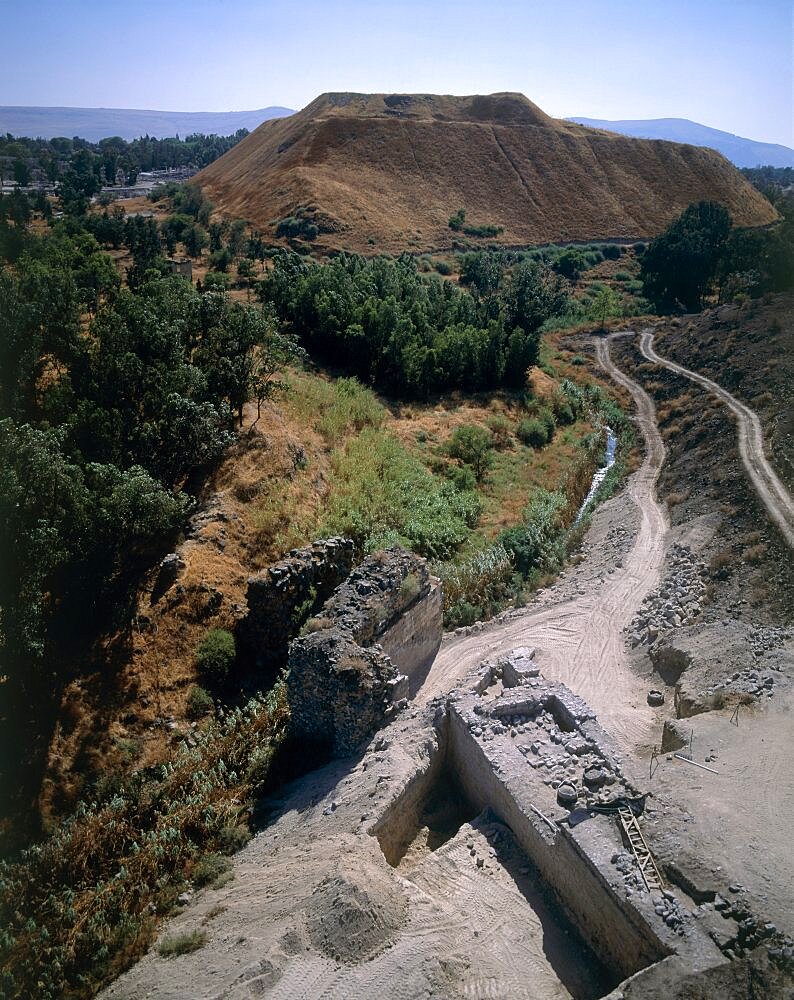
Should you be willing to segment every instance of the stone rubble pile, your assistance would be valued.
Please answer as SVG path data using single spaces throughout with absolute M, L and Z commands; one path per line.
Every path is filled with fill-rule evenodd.
M 637 614 L 627 629 L 628 636 L 633 646 L 654 644 L 661 632 L 692 623 L 700 616 L 706 595 L 708 572 L 706 565 L 694 555 L 688 547 L 675 542 L 671 548 L 668 571 L 660 586 L 646 596 Z
M 767 946 L 771 958 L 780 964 L 791 965 L 794 960 L 794 942 L 791 937 L 780 931 L 775 924 L 759 916 L 751 910 L 743 887 L 739 884 L 730 884 L 727 895 L 715 894 L 713 901 L 700 904 L 693 912 L 694 916 L 705 921 L 709 926 L 709 935 L 728 959 L 737 958 L 763 944 Z M 717 913 L 722 919 L 714 922 Z

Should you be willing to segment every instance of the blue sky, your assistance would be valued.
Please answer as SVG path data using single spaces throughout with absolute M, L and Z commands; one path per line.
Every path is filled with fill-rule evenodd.
M 794 145 L 793 81 L 794 41 L 792 0 L 493 0 L 403 0 L 394 3 L 381 0 L 223 0 L 0 0 L 3 58 L 0 62 L 0 103 L 10 105 L 71 105 L 186 110 L 243 110 L 278 104 L 299 109 L 323 91 L 485 93 L 503 90 L 521 91 L 552 115 L 615 118 L 684 117 L 756 139 Z

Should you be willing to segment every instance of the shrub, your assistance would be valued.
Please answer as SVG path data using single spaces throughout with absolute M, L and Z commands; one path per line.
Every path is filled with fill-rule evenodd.
M 227 857 L 217 853 L 209 853 L 199 859 L 192 872 L 192 881 L 195 887 L 200 887 L 216 883 L 231 871 L 232 864 Z
M 604 259 L 616 260 L 621 256 L 622 250 L 621 246 L 614 244 L 605 244 L 601 249 Z
M 434 565 L 433 572 L 441 579 L 446 623 L 451 627 L 463 624 L 469 624 L 482 614 L 482 606 L 496 606 L 504 601 L 508 595 L 514 567 L 510 555 L 502 545 L 494 544 L 457 563 L 448 562 Z M 466 621 L 470 613 L 475 616 Z
M 519 424 L 516 432 L 519 439 L 526 445 L 535 448 L 542 448 L 548 443 L 549 439 L 548 433 L 545 424 L 537 418 L 525 418 Z
M 547 437 L 547 441 L 551 441 L 554 435 L 556 428 L 556 422 L 554 414 L 550 406 L 542 406 L 537 413 L 537 417 L 543 424 L 546 430 Z
M 458 491 L 451 483 L 437 482 L 419 459 L 410 454 L 394 436 L 382 431 L 368 428 L 332 455 L 333 475 L 325 531 L 353 538 L 364 550 L 373 551 L 399 542 L 421 554 L 436 558 L 447 558 L 468 537 L 469 531 L 478 519 L 481 505 L 476 493 Z
M 488 418 L 487 424 L 492 436 L 493 444 L 498 450 L 502 450 L 510 445 L 511 441 L 511 431 L 512 429 L 510 421 L 502 414 L 494 414 Z
M 289 713 L 284 685 L 280 683 L 264 698 L 256 698 L 195 732 L 193 745 L 183 744 L 164 765 L 131 775 L 111 801 L 83 803 L 44 843 L 34 845 L 13 861 L 0 861 L 0 895 L 2 966 L 0 989 L 3 995 L 51 1000 L 92 996 L 140 955 L 151 942 L 155 927 L 153 912 L 166 913 L 182 890 L 198 856 L 239 846 L 245 835 L 237 832 L 242 803 L 260 788 L 276 751 L 285 736 Z
M 435 269 L 440 275 L 447 276 L 452 275 L 453 271 L 451 264 L 445 260 L 437 260 L 435 263 Z
M 225 629 L 211 629 L 197 647 L 195 657 L 195 665 L 199 673 L 210 683 L 216 685 L 223 684 L 227 679 L 236 656 L 236 652 L 234 636 Z
M 407 603 L 411 603 L 417 599 L 420 593 L 421 588 L 419 579 L 416 574 L 410 573 L 402 580 L 400 587 L 400 598 Z
M 189 719 L 198 719 L 211 713 L 214 709 L 214 703 L 212 698 L 208 692 L 201 686 L 196 685 L 191 688 L 187 698 L 186 712 Z
M 494 440 L 490 431 L 475 425 L 464 425 L 455 429 L 447 444 L 447 452 L 452 457 L 471 467 L 478 482 L 482 480 L 487 470 L 493 463 L 492 451 L 494 446 Z
M 193 952 L 201 948 L 209 940 L 206 932 L 202 930 L 196 930 L 164 938 L 157 947 L 158 953 L 163 957 L 173 957 Z
M 234 824 L 229 824 L 222 827 L 218 833 L 217 842 L 218 849 L 222 854 L 231 855 L 242 849 L 248 842 L 251 838 L 250 832 L 247 828 Z
M 460 466 L 452 465 L 446 465 L 443 471 L 448 477 L 458 491 L 464 492 L 468 491 L 472 491 L 476 489 L 476 479 L 473 471 L 471 467 L 467 465 Z
M 551 491 L 538 488 L 525 509 L 523 523 L 501 533 L 499 541 L 512 556 L 517 570 L 527 579 L 534 573 L 555 569 L 564 559 L 562 514 L 568 505 L 568 499 L 562 491 Z

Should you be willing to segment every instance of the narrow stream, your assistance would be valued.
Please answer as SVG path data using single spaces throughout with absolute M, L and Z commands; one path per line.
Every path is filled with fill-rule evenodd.
M 582 504 L 575 520 L 574 524 L 578 524 L 602 483 L 609 469 L 614 466 L 617 440 L 616 436 L 610 427 L 606 426 L 607 440 L 605 458 L 605 464 L 595 472 L 589 491 Z

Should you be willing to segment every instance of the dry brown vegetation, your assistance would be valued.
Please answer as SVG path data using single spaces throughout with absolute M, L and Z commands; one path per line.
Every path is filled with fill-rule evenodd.
M 304 207 L 311 210 L 322 229 L 317 245 L 368 253 L 451 247 L 460 239 L 448 226 L 448 218 L 463 207 L 470 222 L 504 227 L 497 243 L 523 245 L 605 238 L 640 238 L 655 235 L 691 203 L 702 199 L 722 201 L 739 225 L 762 225 L 775 221 L 775 210 L 723 156 L 703 148 L 624 137 L 551 118 L 520 94 L 497 94 L 485 97 L 325 94 L 290 118 L 269 121 L 198 175 L 197 181 L 224 215 L 247 219 L 271 235 L 277 222 Z

